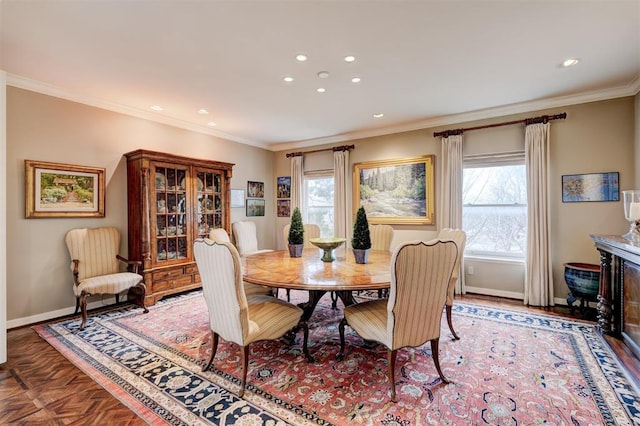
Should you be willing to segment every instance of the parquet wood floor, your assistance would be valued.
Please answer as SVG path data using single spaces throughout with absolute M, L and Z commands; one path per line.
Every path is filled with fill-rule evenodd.
M 100 386 L 73 365 L 40 337 L 29 327 L 8 330 L 8 362 L 0 366 L 0 425 L 142 425 L 147 424 Z M 567 307 L 557 307 L 550 309 L 528 308 L 523 306 L 521 301 L 482 296 L 464 295 L 460 300 L 496 306 L 500 306 L 575 318 L 579 315 L 572 315 Z M 629 375 L 640 385 L 640 363 L 617 339 L 608 339 L 619 357 L 626 366 Z

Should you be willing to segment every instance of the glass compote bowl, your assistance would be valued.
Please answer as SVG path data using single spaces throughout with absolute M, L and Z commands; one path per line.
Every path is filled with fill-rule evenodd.
M 329 238 L 314 238 L 308 239 L 312 244 L 323 250 L 323 255 L 321 260 L 325 262 L 331 262 L 335 260 L 332 254 L 333 249 L 337 248 L 345 242 L 347 238 L 335 237 Z

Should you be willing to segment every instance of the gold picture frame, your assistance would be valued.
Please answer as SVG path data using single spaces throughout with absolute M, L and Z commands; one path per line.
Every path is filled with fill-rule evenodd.
M 105 217 L 105 168 L 100 168 L 29 160 L 25 160 L 25 218 L 36 218 Z
M 353 179 L 354 189 L 353 193 L 354 197 L 353 208 L 355 214 L 360 206 L 364 206 L 369 224 L 422 224 L 431 225 L 435 224 L 435 208 L 434 155 L 427 155 L 412 158 L 363 162 L 354 164 L 354 172 Z

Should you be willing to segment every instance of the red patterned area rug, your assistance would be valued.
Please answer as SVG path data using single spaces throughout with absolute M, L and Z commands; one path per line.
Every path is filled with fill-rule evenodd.
M 251 347 L 247 389 L 244 399 L 237 398 L 240 372 L 239 348 L 221 340 L 213 370 L 201 372 L 211 352 L 207 310 L 200 291 L 160 301 L 145 315 L 135 308 L 126 307 L 91 317 L 84 331 L 78 331 L 79 319 L 74 319 L 34 327 L 42 337 L 150 424 L 335 425 L 355 424 L 368 425 L 640 425 L 640 397 L 591 323 L 544 315 L 532 314 L 465 303 L 454 304 L 454 322 L 461 340 L 453 341 L 445 322 L 440 342 L 440 361 L 444 373 L 453 383 L 444 386 L 435 370 L 429 344 L 419 348 L 399 350 L 396 371 L 398 403 L 391 403 L 386 370 L 386 349 L 380 346 L 365 348 L 362 340 L 348 327 L 345 360 L 336 361 L 339 345 L 338 323 L 343 313 L 331 309 L 328 294 L 320 303 L 310 322 L 310 349 L 317 362 L 309 365 L 301 353 L 301 333 L 291 347 L 281 341 L 258 342 Z M 305 300 L 304 292 L 292 292 L 296 302 Z

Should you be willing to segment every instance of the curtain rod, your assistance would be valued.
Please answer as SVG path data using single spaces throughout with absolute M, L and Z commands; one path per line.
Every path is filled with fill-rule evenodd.
M 436 137 L 441 136 L 446 138 L 452 135 L 460 135 L 464 132 L 467 131 L 483 129 L 510 125 L 523 123 L 527 125 L 539 123 L 546 123 L 551 120 L 561 119 L 565 119 L 567 115 L 566 113 L 562 113 L 553 115 L 545 115 L 537 117 L 529 118 L 507 122 L 486 125 L 467 128 L 463 128 L 443 131 L 439 132 L 434 132 L 433 136 Z
M 334 151 L 332 152 L 341 151 L 347 151 L 355 148 L 355 145 L 341 145 L 343 146 L 338 146 L 330 148 L 320 149 L 301 152 L 288 153 L 286 154 L 286 158 L 294 157 L 298 156 L 302 156 L 305 154 L 320 152 L 327 151 Z

